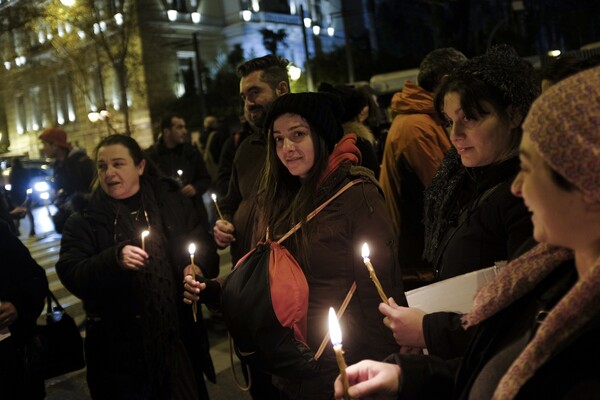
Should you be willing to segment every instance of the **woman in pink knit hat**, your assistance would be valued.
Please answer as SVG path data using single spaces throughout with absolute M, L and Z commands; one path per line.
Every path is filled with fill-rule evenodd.
M 600 279 L 600 68 L 596 67 L 578 74 L 550 88 L 534 104 L 523 125 L 524 132 L 519 151 L 521 169 L 512 186 L 513 194 L 522 198 L 531 212 L 535 238 L 540 244 L 507 265 L 494 281 L 481 288 L 475 297 L 473 309 L 463 317 L 464 328 L 474 327 L 476 333 L 465 356 L 453 360 L 442 360 L 436 357 L 419 355 L 394 355 L 385 363 L 363 361 L 348 368 L 351 398 L 385 394 L 400 398 L 437 398 L 484 399 L 541 398 L 564 399 L 598 398 L 600 391 Z M 336 398 L 342 398 L 342 386 L 338 379 L 336 383 Z

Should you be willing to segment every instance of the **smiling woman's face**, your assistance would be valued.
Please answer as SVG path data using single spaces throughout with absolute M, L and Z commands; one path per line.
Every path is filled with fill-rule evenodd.
M 145 160 L 143 160 L 136 166 L 127 148 L 120 144 L 116 144 L 102 147 L 98 150 L 96 162 L 99 182 L 102 189 L 109 196 L 116 199 L 125 199 L 134 195 L 139 191 L 140 185 L 140 177 L 143 173 L 145 165 Z
M 287 113 L 280 116 L 274 121 L 273 128 L 273 137 L 275 142 L 277 155 L 280 160 L 292 175 L 304 178 L 314 165 L 315 159 L 315 151 L 310 127 L 307 121 L 299 115 Z
M 450 137 L 452 143 L 457 150 L 465 167 L 479 167 L 486 166 L 505 159 L 510 152 L 511 127 L 501 119 L 490 104 L 483 104 L 489 113 L 476 118 L 469 118 L 462 109 L 460 94 L 451 92 L 444 96 L 443 111 L 451 126 Z

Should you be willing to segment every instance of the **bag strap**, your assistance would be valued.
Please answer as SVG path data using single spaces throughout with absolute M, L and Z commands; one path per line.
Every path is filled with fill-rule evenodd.
M 336 315 L 338 320 L 341 319 L 357 287 L 356 281 L 354 281 L 345 298 Z M 329 339 L 329 333 L 327 333 L 323 339 L 319 348 L 315 354 L 314 359 L 318 360 L 323 353 Z
M 310 213 L 306 216 L 306 222 L 310 221 L 313 218 L 321 211 L 330 203 L 351 187 L 355 185 L 362 182 L 366 182 L 365 178 L 359 178 L 354 180 L 353 180 L 348 183 L 340 189 L 331 197 Z M 293 227 L 276 242 L 280 244 L 290 236 L 302 227 L 303 222 L 299 222 Z
M 64 311 L 64 309 L 56 297 L 50 289 L 48 289 L 47 292 L 46 297 L 47 309 L 47 313 L 52 313 L 53 309 L 52 307 L 52 303 L 53 301 L 56 305 L 56 306 L 60 311 Z

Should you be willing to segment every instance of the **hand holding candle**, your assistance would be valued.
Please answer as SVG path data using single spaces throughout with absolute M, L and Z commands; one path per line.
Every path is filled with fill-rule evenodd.
M 363 261 L 369 272 L 370 277 L 376 287 L 378 293 L 381 299 L 385 304 L 389 305 L 388 298 L 384 292 L 380 282 L 372 265 L 369 258 L 370 252 L 367 243 L 363 243 L 362 252 Z
M 224 220 L 223 216 L 218 205 L 217 201 L 217 197 L 215 193 L 213 193 L 212 192 L 211 197 L 214 203 L 220 219 L 223 220 Z
M 143 230 L 141 234 L 141 247 L 145 252 L 145 238 L 149 235 L 149 231 L 147 230 Z
M 192 268 L 191 269 L 193 277 L 195 280 L 196 270 L 195 272 L 194 256 L 196 248 L 195 244 L 191 243 L 188 247 L 188 252 L 189 250 L 191 264 Z M 194 322 L 197 322 L 197 303 L 195 300 L 192 305 L 193 316 Z
M 348 378 L 346 372 L 346 363 L 343 355 L 341 330 L 333 307 L 329 307 L 329 330 L 330 336 L 333 346 L 334 351 L 336 356 L 336 360 L 340 371 L 340 376 L 344 389 L 344 399 L 349 399 L 348 391 L 349 385 Z

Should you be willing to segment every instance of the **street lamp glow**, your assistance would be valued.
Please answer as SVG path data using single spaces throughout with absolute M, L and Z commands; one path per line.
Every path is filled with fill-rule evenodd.
M 318 36 L 320 33 L 320 29 L 321 29 L 319 25 L 315 25 L 312 27 L 313 33 L 314 35 Z
M 88 117 L 89 121 L 93 123 L 97 122 L 100 118 L 100 113 L 96 112 L 97 111 L 93 111 L 89 113 L 88 112 Z
M 312 23 L 312 22 L 311 18 L 307 17 L 306 16 L 303 20 L 304 25 L 306 28 L 310 28 Z
M 242 18 L 245 22 L 249 22 L 251 20 L 252 16 L 252 12 L 249 10 L 244 10 L 241 12 Z
M 333 37 L 335 32 L 335 29 L 333 27 L 329 27 L 328 26 L 327 31 L 328 36 Z
M 550 50 L 548 53 L 548 55 L 553 57 L 557 57 L 561 55 L 561 51 L 559 50 Z
M 295 81 L 299 79 L 301 75 L 301 69 L 298 67 L 294 65 L 290 65 L 288 68 L 288 70 L 289 76 L 291 80 Z
M 198 12 L 192 12 L 191 15 L 192 22 L 197 24 L 198 23 L 200 22 L 201 18 L 201 14 Z
M 178 13 L 177 10 L 176 10 L 171 9 L 167 10 L 167 16 L 169 20 L 170 21 L 172 22 L 176 20 L 177 18 Z

